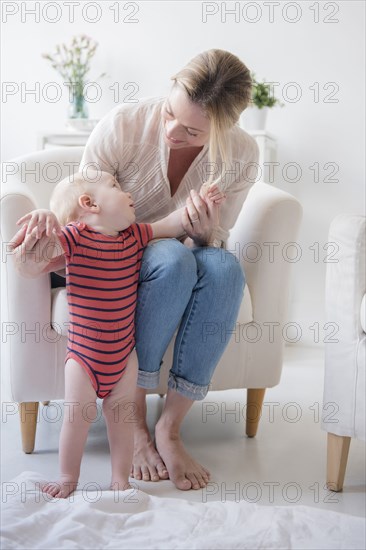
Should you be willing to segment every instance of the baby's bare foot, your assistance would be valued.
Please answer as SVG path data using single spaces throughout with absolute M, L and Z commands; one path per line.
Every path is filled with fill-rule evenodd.
M 128 489 L 132 489 L 133 487 L 129 482 L 127 478 L 127 482 L 124 478 L 120 478 L 116 477 L 117 478 L 113 478 L 111 482 L 110 489 L 116 491 L 123 491 Z
M 48 482 L 42 485 L 42 492 L 46 493 L 55 498 L 67 498 L 70 494 L 76 490 L 79 481 L 71 478 L 62 478 L 56 482 Z

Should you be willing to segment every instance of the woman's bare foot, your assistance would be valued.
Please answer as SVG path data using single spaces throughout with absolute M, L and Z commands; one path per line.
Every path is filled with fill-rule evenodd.
M 210 473 L 190 456 L 185 449 L 181 440 L 179 434 L 167 429 L 157 423 L 155 431 L 156 447 L 160 455 L 164 461 L 169 473 L 169 478 L 179 490 L 197 489 L 204 488 L 207 484 L 210 478 Z
M 161 479 L 168 479 L 169 477 L 168 471 L 165 465 L 156 449 L 152 440 L 151 439 L 147 426 L 136 426 L 134 434 L 134 452 L 133 463 L 130 476 L 137 480 L 150 481 L 158 481 Z
M 41 486 L 42 492 L 46 493 L 55 498 L 67 498 L 70 494 L 76 490 L 78 484 L 78 480 L 73 479 L 65 476 L 66 477 L 61 477 L 59 481 L 55 482 L 47 482 Z

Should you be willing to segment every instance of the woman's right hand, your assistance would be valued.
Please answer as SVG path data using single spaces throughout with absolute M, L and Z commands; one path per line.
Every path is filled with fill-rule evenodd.
M 50 261 L 48 258 L 47 249 L 50 245 L 52 237 L 45 234 L 40 238 L 37 237 L 37 231 L 35 227 L 31 233 L 27 234 L 28 227 L 26 223 L 14 236 L 10 242 L 8 250 L 11 254 L 17 271 L 23 276 L 29 278 L 34 278 L 42 274 L 63 269 L 65 266 L 65 260 L 64 256 L 59 256 Z

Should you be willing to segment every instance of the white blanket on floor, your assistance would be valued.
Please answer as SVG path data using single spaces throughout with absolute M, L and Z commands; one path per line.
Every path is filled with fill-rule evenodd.
M 365 549 L 365 521 L 361 518 L 305 506 L 263 506 L 246 502 L 213 502 L 201 503 L 178 499 L 154 497 L 135 489 L 119 492 L 78 492 L 64 500 L 48 498 L 37 490 L 37 485 L 43 478 L 35 472 L 25 472 L 12 481 L 2 483 L 2 549 L 148 549 L 315 549 Z

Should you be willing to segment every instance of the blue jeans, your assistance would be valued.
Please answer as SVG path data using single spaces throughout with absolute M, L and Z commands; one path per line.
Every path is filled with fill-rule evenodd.
M 225 250 L 211 247 L 200 247 L 189 249 L 175 239 L 164 239 L 148 245 L 144 251 L 140 274 L 135 322 L 136 326 L 136 347 L 139 363 L 138 386 L 144 388 L 153 388 L 159 385 L 159 374 L 162 358 L 178 326 L 179 328 L 175 342 L 173 364 L 169 375 L 168 386 L 191 400 L 201 400 L 206 396 L 214 370 L 228 343 L 230 331 L 234 328 L 243 294 L 245 283 L 243 271 L 238 261 L 233 254 Z

